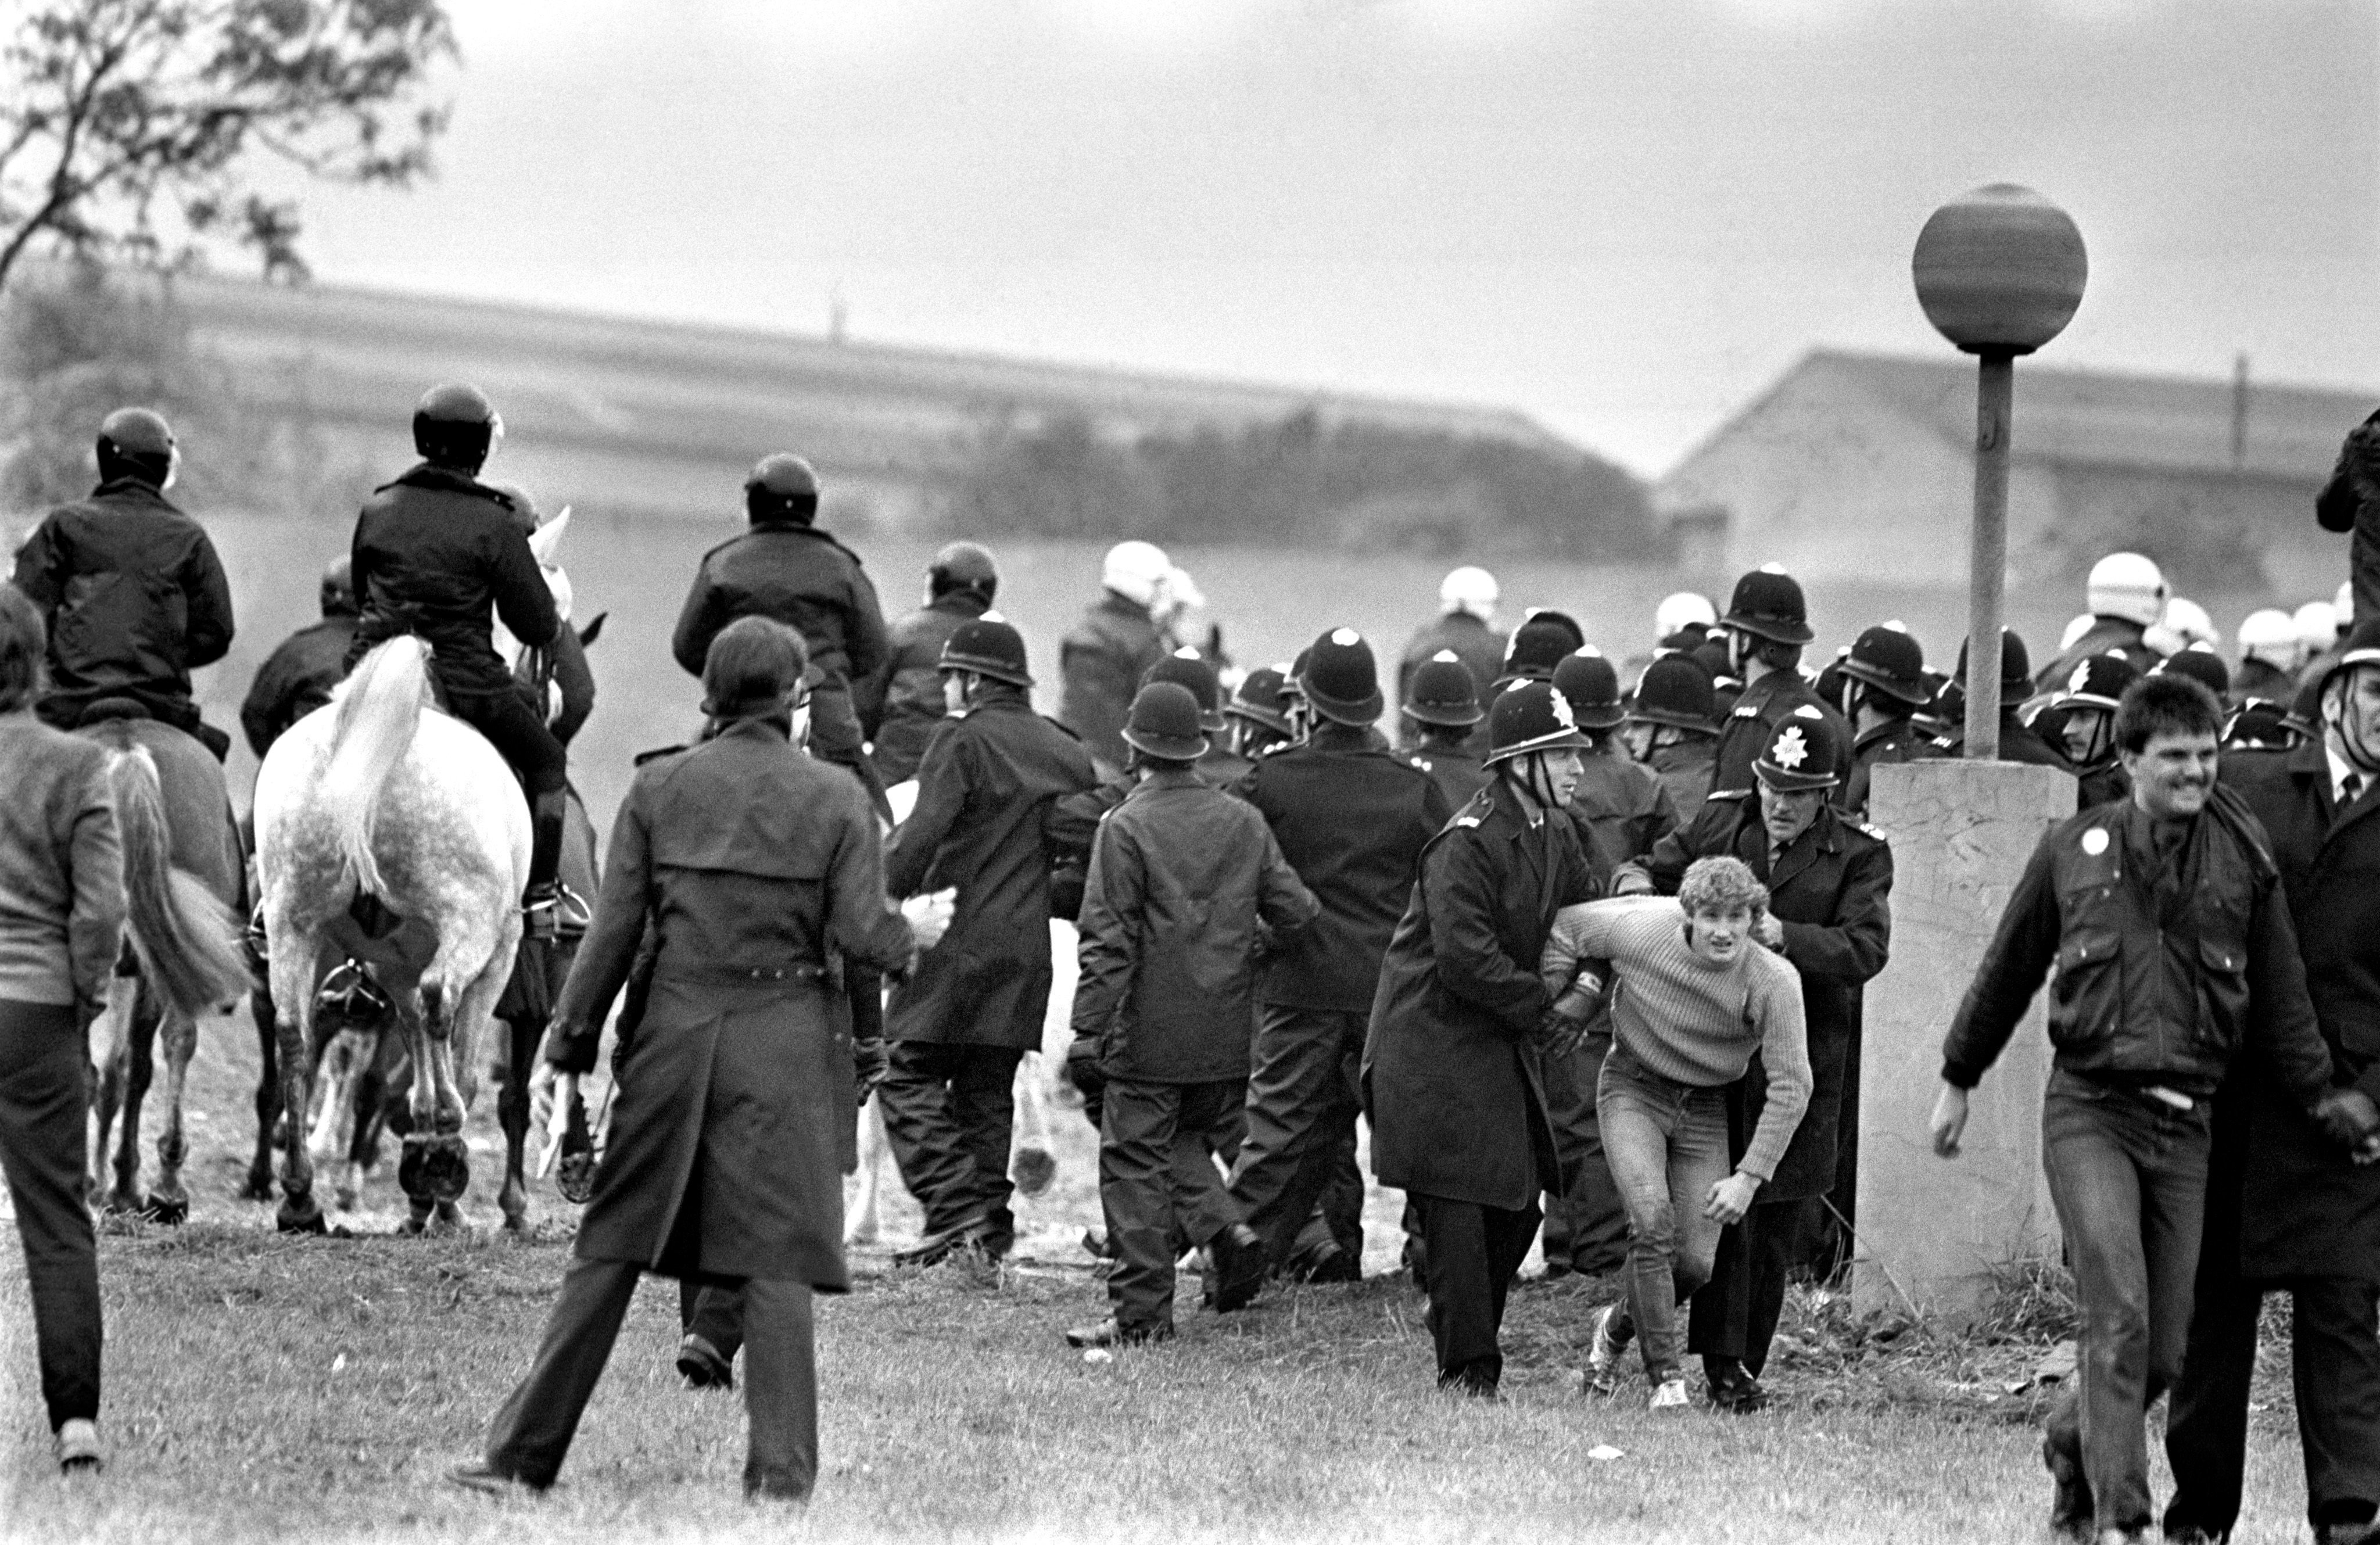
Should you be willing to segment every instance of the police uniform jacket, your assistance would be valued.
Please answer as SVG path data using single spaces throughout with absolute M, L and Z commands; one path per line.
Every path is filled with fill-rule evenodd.
M 2275 702 L 2286 707 L 2291 703 L 2298 689 L 2298 681 L 2289 674 L 2262 659 L 2251 658 L 2242 661 L 2232 679 L 2229 699 L 2232 705 L 2237 706 L 2255 699 Z
M 1471 673 L 1480 703 L 1488 702 L 1492 687 L 1501 674 L 1509 637 L 1466 611 L 1447 614 L 1413 635 L 1401 658 L 1397 679 L 1397 704 L 1401 707 L 1408 699 L 1415 672 L 1441 651 L 1451 651 Z
M 2326 750 L 2315 740 L 2287 754 L 2223 760 L 2223 773 L 2265 823 L 2279 867 L 2318 1028 L 2333 1059 L 2336 1083 L 2350 1083 L 2380 1102 L 2380 788 L 2371 787 L 2343 809 L 2333 802 Z M 2380 1274 L 2380 1166 L 2355 1166 L 2325 1135 L 2258 1059 L 2249 1059 L 2223 1089 L 2216 1118 L 2218 1163 L 2226 1155 L 2227 1125 L 2246 1140 L 2241 1209 L 2243 1268 L 2251 1277 L 2346 1276 L 2370 1281 Z
M 673 632 L 672 653 L 683 670 L 699 677 L 712 639 L 730 623 L 747 615 L 765 616 L 800 631 L 828 689 L 851 689 L 856 683 L 873 683 L 888 658 L 887 637 L 877 595 L 856 554 L 812 525 L 788 521 L 761 521 L 705 554 Z M 865 718 L 873 705 L 856 699 L 853 707 Z
M 1663 841 L 1638 869 L 1664 894 L 1675 894 L 1694 859 L 1730 855 L 1744 861 L 1770 890 L 1770 911 L 1782 927 L 1782 955 L 1800 975 L 1813 1086 L 1809 1104 L 1781 1162 L 1760 1194 L 1763 1202 L 1803 1199 L 1831 1191 L 1837 1173 L 1837 1143 L 1847 1065 L 1861 1029 L 1863 985 L 1887 964 L 1890 930 L 1889 894 L 1893 875 L 1891 851 L 1881 834 L 1823 805 L 1806 830 L 1773 858 L 1756 794 L 1738 800 L 1709 800 L 1688 826 Z M 1767 1075 L 1756 1052 L 1743 1081 L 1730 1091 L 1730 1115 L 1745 1142 L 1766 1102 Z
M 2023 721 L 2014 704 L 2003 704 L 2000 715 L 1998 760 L 2035 765 L 2051 766 L 2073 775 L 2075 770 L 2070 761 L 2038 732 Z M 1963 753 L 1964 733 L 1963 728 L 1929 743 L 1928 755 L 1939 758 L 1957 758 Z
M 1716 768 L 1717 737 L 1707 735 L 1690 735 L 1683 739 L 1653 748 L 1645 763 L 1662 781 L 1682 818 L 1689 816 L 1707 799 Z
M 253 753 L 261 760 L 273 741 L 301 718 L 329 702 L 333 690 L 345 675 L 346 656 L 358 627 L 358 618 L 350 613 L 327 615 L 286 638 L 261 666 L 240 708 L 241 725 Z
M 856 694 L 867 706 L 861 725 L 873 742 L 873 755 L 880 777 L 889 786 L 913 778 L 933 728 L 947 714 L 939 664 L 944 644 L 960 625 L 981 616 L 989 605 L 972 590 L 948 593 L 897 620 L 889 630 L 887 654 L 873 681 Z
M 1325 723 L 1304 744 L 1264 756 L 1238 788 L 1264 817 L 1289 863 L 1320 904 L 1320 917 L 1269 958 L 1257 993 L 1261 1004 L 1363 1015 L 1371 1009 L 1384 955 L 1410 898 L 1423 848 L 1453 814 L 1430 774 L 1369 728 Z
M 2310 1110 L 2330 1083 L 2330 1059 L 2315 1024 L 2298 944 L 2267 835 L 2251 808 L 2233 789 L 2217 785 L 2172 861 L 2159 862 L 2152 819 L 2132 801 L 2095 808 L 2060 823 L 2045 835 L 2020 880 L 1946 1039 L 1944 1077 L 1954 1087 L 1973 1088 L 1998 1055 L 2054 964 L 2048 1026 L 2057 1067 L 2100 1083 L 2132 1086 L 2160 1085 L 2194 1098 L 2213 1094 L 2245 1045 L 2254 1042 L 2288 1095 Z
M 1461 809 L 1491 778 L 1479 755 L 1470 750 L 1433 746 L 1413 751 L 1411 759 L 1431 775 L 1450 810 Z
M 2143 626 L 2126 619 L 2102 615 L 2095 617 L 2091 627 L 2034 675 L 2036 695 L 2066 689 L 2076 668 L 2091 656 L 2107 652 L 2120 655 L 2138 671 L 2146 675 L 2164 656 L 2145 643 Z
M 371 648 L 401 634 L 417 634 L 432 647 L 431 672 L 450 695 L 484 698 L 516 690 L 510 668 L 492 645 L 492 618 L 498 618 L 528 648 L 549 645 L 561 624 L 551 591 L 507 497 L 461 472 L 424 463 L 374 492 L 358 517 L 351 549 L 352 578 L 361 616 L 349 649 L 349 665 Z
M 1129 760 L 1121 734 L 1144 674 L 1169 652 L 1169 647 L 1142 605 L 1107 590 L 1062 641 L 1059 720 L 1074 732 L 1105 769 L 1122 770 Z
M 1089 754 L 1064 729 L 1034 712 L 1021 688 L 988 682 L 970 709 L 936 726 L 919 768 L 917 805 L 890 840 L 885 861 L 886 887 L 897 898 L 955 887 L 955 910 L 948 931 L 890 1000 L 887 1034 L 896 1040 L 1037 1049 L 1051 983 L 1050 868 L 1042 833 L 1053 801 L 1094 785 Z
M 1319 906 L 1285 860 L 1261 817 L 1248 804 L 1209 785 L 1193 770 L 1152 772 L 1099 824 L 1080 919 L 1080 977 L 1073 1009 L 1073 1033 L 1096 1044 L 1102 1071 L 1115 1080 L 1183 1084 L 1244 1079 L 1248 1073 L 1256 964 L 1264 951 L 1309 924 Z
M 1853 740 L 1849 727 L 1836 707 L 1823 701 L 1793 668 L 1775 669 L 1743 689 L 1724 721 L 1714 754 L 1715 767 L 1709 798 L 1731 798 L 1756 791 L 1754 766 L 1773 728 L 1805 706 L 1815 708 L 1825 717 L 1844 745 Z
M 1362 1064 L 1363 1105 L 1372 1124 L 1372 1161 L 1379 1183 L 1425 1195 L 1512 1210 L 1527 1208 L 1541 1190 L 1563 1191 L 1533 1034 L 1551 1002 L 1536 968 L 1558 909 L 1598 894 L 1571 822 L 1553 811 L 1532 827 L 1511 786 L 1500 778 L 1484 789 L 1431 841 L 1381 970 Z
M 69 725 L 79 710 L 107 696 L 128 697 L 174 720 L 192 712 L 190 671 L 224 658 L 235 634 L 231 594 L 216 552 L 203 529 L 149 483 L 128 476 L 102 483 L 88 499 L 50 511 L 17 554 L 13 580 L 41 609 L 48 627 L 49 684 L 43 699 L 44 715 Z
M 1935 755 L 1933 737 L 1906 717 L 1886 721 L 1860 734 L 1852 745 L 1853 758 L 1841 807 L 1855 817 L 1864 817 L 1869 805 L 1873 769 L 1879 763 L 1904 762 L 1928 759 Z
M 655 935 L 649 995 L 615 1068 L 619 1085 L 605 1150 L 574 1248 L 579 1259 L 632 1261 L 658 1272 L 799 1280 L 829 1292 L 849 1286 L 841 1247 L 842 1175 L 849 1166 L 856 1103 L 847 997 L 826 979 L 831 950 L 895 974 L 909 964 L 909 931 L 883 894 L 879 828 L 862 790 L 845 772 L 806 757 L 789 742 L 782 721 L 743 720 L 701 745 L 644 760 L 614 821 L 596 915 L 558 1002 L 549 1058 L 565 1071 L 591 1071 L 603 1019 L 629 975 L 649 923 Z
M 1583 755 L 1581 779 L 1571 799 L 1571 809 L 1594 836 L 1590 858 L 1612 867 L 1646 855 L 1680 826 L 1680 810 L 1660 778 L 1613 746 L 1601 752 Z

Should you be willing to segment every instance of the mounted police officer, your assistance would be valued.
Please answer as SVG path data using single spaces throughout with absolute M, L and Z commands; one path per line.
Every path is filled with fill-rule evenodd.
M 530 938 L 551 941 L 559 935 L 564 892 L 556 881 L 567 814 L 566 752 L 540 712 L 521 693 L 492 639 L 497 618 L 529 649 L 550 646 L 561 626 L 555 602 L 511 499 L 477 477 L 503 433 L 502 423 L 489 399 L 474 386 L 451 384 L 432 388 L 417 406 L 412 430 L 422 462 L 375 492 L 358 516 L 351 546 L 351 571 L 361 614 L 347 653 L 349 669 L 370 648 L 402 634 L 418 635 L 431 646 L 430 667 L 454 715 L 482 733 L 524 781 L 532 815 L 532 851 L 523 909 Z M 583 912 L 583 901 L 570 897 L 573 912 Z
M 1132 700 L 1146 672 L 1174 647 L 1154 617 L 1164 605 L 1173 566 L 1162 550 L 1146 541 L 1129 541 L 1111 547 L 1103 563 L 1100 596 L 1062 641 L 1059 721 L 1078 736 L 1099 766 L 1101 778 L 1111 778 L 1125 766 L 1129 754 L 1120 736 Z
M 1794 967 L 1800 979 L 1812 1089 L 1808 1104 L 1782 1159 L 1742 1223 L 1723 1234 L 1712 1279 L 1694 1295 L 1688 1350 L 1703 1356 L 1713 1405 L 1739 1412 L 1756 1410 L 1767 1402 L 1757 1380 L 1770 1347 L 1798 1244 L 1811 1229 L 1811 1202 L 1836 1190 L 1856 1127 L 1862 988 L 1888 961 L 1892 857 L 1882 834 L 1842 815 L 1829 800 L 1852 764 L 1833 724 L 1814 708 L 1797 711 L 1776 727 L 1755 765 L 1756 795 L 1708 801 L 1692 823 L 1620 875 L 1621 891 L 1676 893 L 1693 861 L 1720 856 L 1741 858 L 1770 894 L 1756 937 Z M 1741 1159 L 1767 1101 L 1767 1077 L 1756 1054 L 1744 1077 L 1727 1093 L 1731 1157 Z
M 937 552 L 928 570 L 925 605 L 894 622 L 889 633 L 888 652 L 874 679 L 859 695 L 864 707 L 861 723 L 872 744 L 871 757 L 881 782 L 889 787 L 913 778 L 932 730 L 947 712 L 940 675 L 940 654 L 950 635 L 962 624 L 986 614 L 995 601 L 1000 575 L 991 552 L 971 541 L 954 541 Z
M 347 651 L 358 624 L 358 610 L 353 588 L 351 559 L 344 554 L 325 567 L 319 586 L 320 620 L 298 630 L 277 646 L 259 669 L 240 709 L 241 726 L 253 753 L 261 760 L 274 740 L 299 719 L 329 702 L 334 689 L 345 675 Z
M 146 408 L 122 408 L 104 419 L 95 443 L 100 482 L 88 499 L 51 510 L 17 553 L 13 580 L 39 607 L 48 632 L 48 687 L 34 706 L 41 719 L 57 728 L 73 729 L 91 707 L 111 699 L 135 702 L 148 715 L 200 739 L 220 760 L 229 750 L 229 736 L 202 721 L 193 700 L 189 671 L 223 659 L 235 635 L 232 600 L 221 563 L 203 528 L 164 497 L 176 481 L 180 452 L 165 420 Z
M 1726 634 L 1730 669 L 1744 684 L 1728 716 L 1716 749 L 1711 799 L 1738 799 L 1755 792 L 1754 764 L 1776 727 L 1803 706 L 1816 707 L 1846 745 L 1852 736 L 1838 710 L 1821 700 L 1799 673 L 1803 649 L 1813 639 L 1802 588 L 1790 575 L 1772 567 L 1750 571 L 1739 580 L 1719 627 Z
M 1661 778 L 1682 817 L 1692 815 L 1708 797 L 1714 772 L 1718 728 L 1711 674 L 1689 652 L 1662 655 L 1646 665 L 1626 711 L 1621 736 L 1632 755 Z
M 1913 722 L 1913 715 L 1933 695 L 1925 673 L 1922 645 L 1905 630 L 1888 624 L 1869 627 L 1859 636 L 1840 666 L 1846 682 L 1844 712 L 1852 727 L 1852 765 L 1844 780 L 1843 809 L 1857 818 L 1866 811 L 1873 767 L 1883 762 L 1904 762 L 1930 757 L 1933 738 Z
M 953 630 L 940 661 L 951 716 L 936 727 L 919 767 L 917 807 L 890 840 L 885 860 L 886 889 L 896 899 L 956 888 L 956 908 L 947 932 L 891 998 L 888 1014 L 889 1069 L 878 1093 L 888 1136 L 905 1184 L 925 1211 L 925 1235 L 903 1259 L 927 1264 L 963 1247 L 998 1257 L 1014 1242 L 1014 1221 L 1008 1208 L 1014 1081 L 1024 1052 L 1039 1047 L 1051 982 L 1050 870 L 1042 834 L 1053 801 L 1093 786 L 1095 772 L 1088 752 L 1067 730 L 1033 712 L 1024 639 L 1006 622 L 978 618 Z

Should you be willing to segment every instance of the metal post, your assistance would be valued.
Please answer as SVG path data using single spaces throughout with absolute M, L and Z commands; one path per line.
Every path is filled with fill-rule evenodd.
M 1974 463 L 1974 509 L 1971 554 L 1968 674 L 1965 708 L 1964 753 L 1971 760 L 1994 760 L 1998 758 L 2000 709 L 2000 639 L 2003 615 L 2010 436 L 2012 408 L 2013 356 L 2001 351 L 1981 354 Z

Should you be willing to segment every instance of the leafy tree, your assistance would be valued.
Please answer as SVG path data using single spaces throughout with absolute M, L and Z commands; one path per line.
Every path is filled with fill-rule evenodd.
M 432 71 L 456 53 L 452 30 L 439 0 L 0 0 L 0 287 L 39 237 L 79 255 L 122 256 L 154 264 L 190 261 L 212 239 L 228 238 L 260 251 L 267 276 L 303 277 L 296 202 L 254 191 L 249 175 L 261 157 L 279 160 L 314 176 L 354 184 L 407 187 L 430 172 L 430 147 L 447 124 L 447 106 L 421 100 Z

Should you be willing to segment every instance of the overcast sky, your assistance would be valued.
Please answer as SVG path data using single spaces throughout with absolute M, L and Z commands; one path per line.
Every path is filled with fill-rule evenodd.
M 2022 181 L 2066 205 L 2086 235 L 2093 279 L 2079 317 L 2045 360 L 2217 375 L 2244 349 L 2261 378 L 2380 386 L 2380 22 L 2366 0 L 1670 0 L 1603 6 L 1573 0 L 451 0 L 466 55 L 438 180 L 415 194 L 308 192 L 309 252 L 321 278 L 819 333 L 839 292 L 855 337 L 1511 405 L 1646 474 L 1658 474 L 1808 347 L 1941 351 L 1909 288 L 1909 245 L 1934 205 L 1985 180 Z

